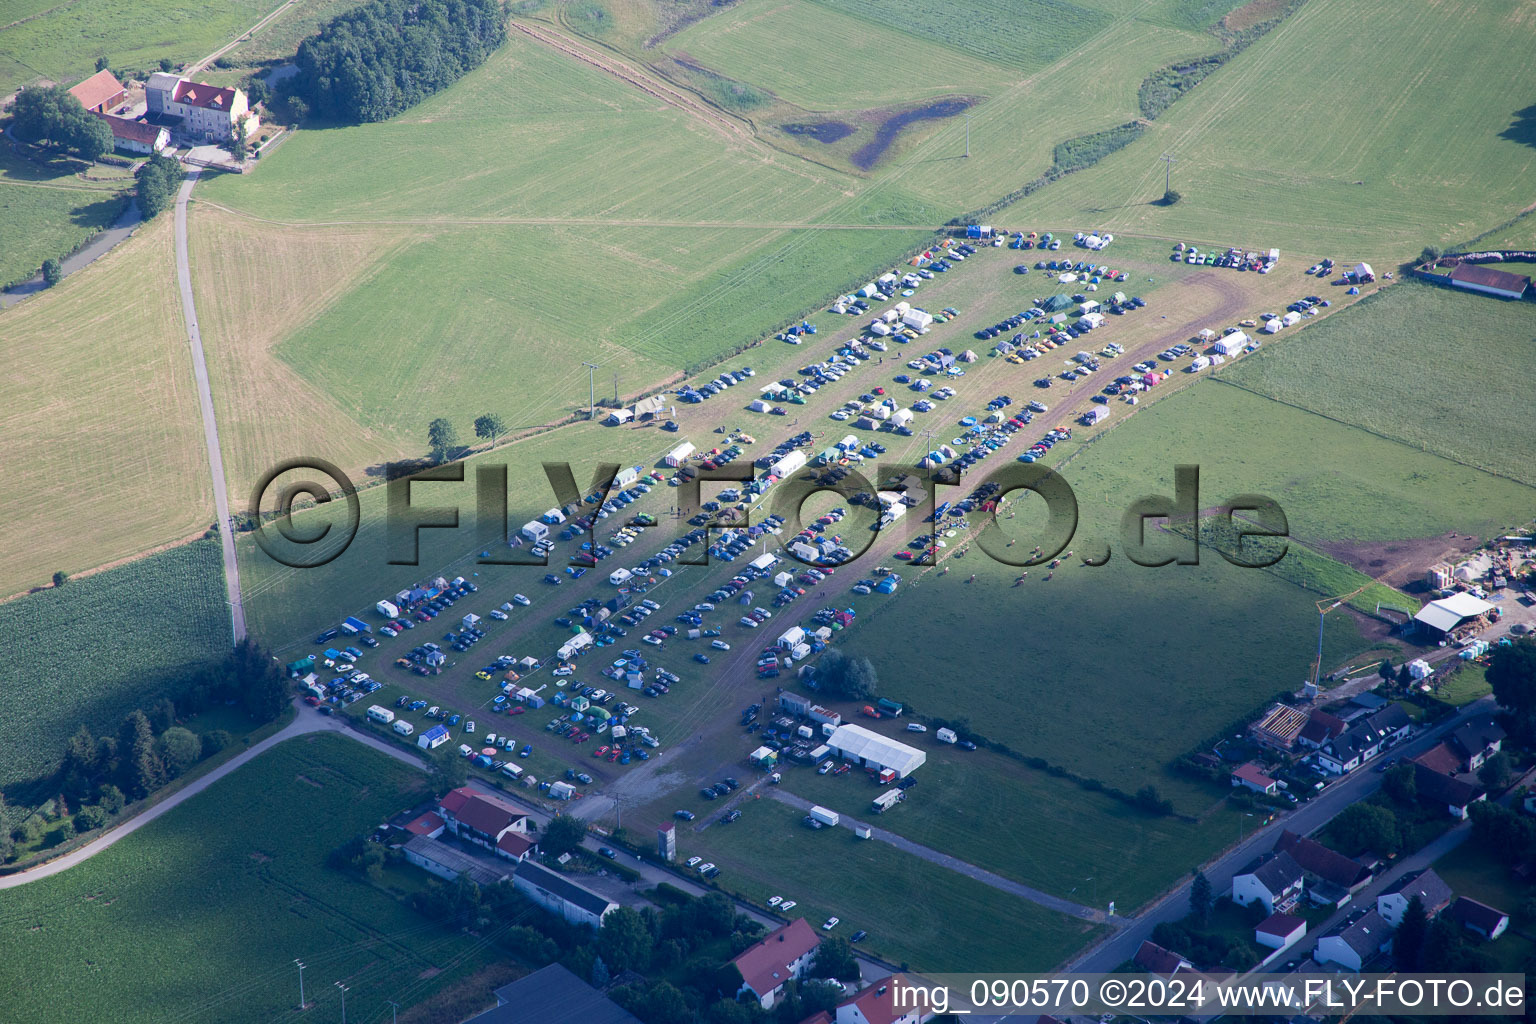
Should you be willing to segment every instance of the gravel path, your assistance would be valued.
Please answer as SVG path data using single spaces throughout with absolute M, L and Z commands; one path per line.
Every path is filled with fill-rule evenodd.
M 187 234 L 187 203 L 200 174 L 197 168 L 188 171 L 176 199 L 175 214 L 176 273 L 192 357 L 215 500 L 218 530 L 223 552 L 226 586 L 231 616 L 233 641 L 237 644 L 244 640 L 247 633 L 235 546 L 217 425 L 190 277 Z

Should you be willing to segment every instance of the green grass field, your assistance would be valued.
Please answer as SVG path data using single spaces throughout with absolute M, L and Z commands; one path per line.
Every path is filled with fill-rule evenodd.
M 279 5 L 278 0 L 217 0 L 193 5 L 170 0 L 133 3 L 126 0 L 86 0 L 74 3 L 8 5 L 2 24 L 23 21 L 0 29 L 0 94 L 6 94 L 41 77 L 71 86 L 94 72 L 96 59 L 105 56 L 114 68 L 146 69 L 156 65 L 162 57 L 181 62 L 197 59 L 231 41 Z
M 0 219 L 5 225 L 0 244 L 0 285 L 27 278 L 36 273 L 45 259 L 61 257 L 85 241 L 88 236 L 111 225 L 123 209 L 124 187 L 84 181 L 65 169 L 55 173 L 19 156 L 8 141 L 0 141 Z M 93 165 L 92 173 L 122 174 L 126 171 L 104 165 Z
M 885 958 L 921 970 L 1050 970 L 1095 937 L 1102 930 L 1037 906 L 921 860 L 881 842 L 857 840 L 848 828 L 812 831 L 800 826 L 801 812 L 768 799 L 751 802 L 738 822 L 697 833 L 679 831 L 678 848 L 681 856 L 703 855 L 722 869 L 716 883 L 761 905 L 773 894 L 798 902 L 791 914 L 818 925 L 830 915 L 840 917 L 837 934 L 848 935 L 862 928 L 870 933 L 864 945 Z
M 1217 381 L 1199 383 L 1186 393 L 1138 413 L 1094 442 L 1064 473 L 1084 505 L 1108 498 L 1120 508 L 1141 494 L 1172 493 L 1173 465 L 1182 463 L 1201 466 L 1201 506 L 1214 506 L 1240 493 L 1267 493 L 1285 509 L 1291 534 L 1304 542 L 1405 539 L 1457 530 L 1476 533 L 1504 527 L 1527 520 L 1535 492 L 1528 487 Z M 1282 354 L 1291 345 L 1308 345 L 1305 331 L 1299 337 L 1259 351 Z M 1368 317 L 1365 310 L 1345 313 L 1339 322 Z M 1462 495 L 1477 493 L 1477 504 L 1470 508 Z M 1235 370 L 1245 371 L 1247 358 Z
M 1313 0 L 1154 123 L 1140 141 L 1092 168 L 1022 201 L 997 219 L 1024 221 L 1067 215 L 1089 218 L 1111 230 L 1295 249 L 1332 248 L 1331 256 L 1394 265 L 1429 244 L 1465 239 L 1518 213 L 1530 199 L 1518 185 L 1536 166 L 1536 151 L 1521 138 L 1518 112 L 1529 101 L 1505 95 L 1499 84 L 1517 79 L 1529 53 L 1502 41 L 1511 33 L 1521 35 L 1528 8 L 1517 0 L 1502 0 L 1470 6 L 1402 4 L 1385 0 Z M 1161 153 L 1176 152 L 1174 186 L 1185 198 L 1171 209 L 1147 205 L 1161 195 L 1165 173 Z M 1367 114 L 1351 103 L 1337 100 L 1362 90 L 1391 99 Z M 1361 53 L 1355 41 L 1364 24 L 1375 38 L 1394 42 Z M 1444 75 L 1426 75 L 1429 67 L 1446 68 Z
M 1075 3 L 1070 0 L 1027 0 L 1021 3 L 1008 3 L 1003 0 L 961 0 L 941 5 L 891 5 L 872 0 L 815 0 L 827 6 L 905 31 L 922 39 L 935 39 L 974 56 L 1012 68 L 1034 71 L 1067 53 L 1107 26 L 1112 16 L 1102 9 L 1112 3 Z M 1028 24 L 1029 31 L 1018 31 L 1018 26 Z
M 1444 457 L 1536 485 L 1536 423 L 1526 370 L 1536 358 L 1536 311 L 1524 303 L 1512 303 L 1410 280 L 1401 282 L 1344 315 L 1310 327 L 1282 345 L 1272 345 L 1219 374 L 1225 380 Z
M 317 1013 L 339 1017 L 341 995 L 331 983 L 344 980 L 355 1019 L 370 1019 L 387 998 L 406 1008 L 471 974 L 493 957 L 487 939 L 444 932 L 382 890 L 324 866 L 330 850 L 428 795 L 425 776 L 343 737 L 317 736 L 283 744 L 149 826 L 68 872 L 9 892 L 0 913 L 4 965 L 0 972 L 11 1016 L 35 1022 L 72 1021 L 87 1013 L 125 1022 L 178 1020 L 267 1021 L 290 1015 L 298 997 L 294 958 L 306 961 L 305 990 Z M 62 986 L 72 994 L 65 1002 L 57 997 Z
M 801 769 L 786 775 L 784 786 L 797 795 L 1020 882 L 1101 910 L 1113 899 L 1121 913 L 1129 913 L 1237 836 L 1238 818 L 1217 807 L 1198 824 L 1152 815 L 984 749 L 970 752 L 937 743 L 931 737 L 903 734 L 899 724 L 892 727 L 903 742 L 913 743 L 928 754 L 917 785 L 905 801 L 883 814 L 873 813 L 870 802 L 882 789 L 858 769 L 841 776 L 820 776 Z M 999 844 L 999 832 L 1010 838 Z
M 9 652 L 0 671 L 0 701 L 11 711 L 0 719 L 0 786 L 30 780 L 51 772 L 59 763 L 67 738 L 82 722 L 98 733 L 114 731 L 125 714 L 160 697 L 166 678 L 222 654 L 229 644 L 230 632 L 217 541 L 199 541 L 0 605 L 0 635 L 8 637 Z M 125 642 L 122 630 L 129 630 L 134 642 Z
M 170 218 L 162 217 L 76 275 L 2 313 L 7 373 L 0 377 L 0 427 L 11 446 L 7 486 L 0 498 L 0 597 L 46 583 L 55 571 L 79 572 L 181 541 L 206 529 L 213 518 L 207 467 L 180 307 L 175 291 Z

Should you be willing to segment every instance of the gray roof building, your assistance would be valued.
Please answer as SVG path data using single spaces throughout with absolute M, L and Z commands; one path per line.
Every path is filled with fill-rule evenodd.
M 545 967 L 519 980 L 495 990 L 498 1005 L 468 1020 L 464 1024 L 641 1024 L 636 1018 L 557 962 Z

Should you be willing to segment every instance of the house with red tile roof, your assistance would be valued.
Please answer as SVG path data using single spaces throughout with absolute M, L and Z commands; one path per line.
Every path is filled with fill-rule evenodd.
M 798 918 L 772 932 L 745 950 L 732 961 L 742 976 L 743 982 L 737 994 L 750 992 L 764 1009 L 771 1009 L 782 994 L 784 985 L 789 981 L 803 977 L 810 964 L 820 940 L 815 931 L 803 918 Z
M 112 131 L 115 148 L 146 154 L 161 152 L 170 145 L 170 134 L 167 128 L 142 121 L 125 118 L 114 115 L 97 113 L 97 117 L 104 121 Z
M 515 835 L 527 839 L 529 817 L 496 797 L 465 786 L 451 791 L 439 800 L 439 812 L 448 830 L 459 838 L 494 851 L 515 860 L 521 860 L 533 843 L 529 842 L 526 848 L 515 842 L 504 849 L 500 845 L 504 837 Z
M 151 120 L 174 124 L 174 135 L 196 141 L 222 143 L 232 138 L 237 124 L 245 122 L 248 137 L 259 129 L 259 118 L 250 108 L 246 94 L 239 89 L 194 82 L 168 73 L 152 74 L 146 84 L 146 104 Z
M 879 981 L 838 1006 L 836 1010 L 835 1024 L 922 1024 L 936 1015 L 925 1000 L 919 1001 L 909 998 L 915 993 L 914 988 L 903 984 L 899 975 Z
M 1248 762 L 1240 766 L 1231 773 L 1230 781 L 1232 786 L 1245 788 L 1268 795 L 1274 795 L 1278 789 L 1276 780 L 1267 775 L 1254 762 Z

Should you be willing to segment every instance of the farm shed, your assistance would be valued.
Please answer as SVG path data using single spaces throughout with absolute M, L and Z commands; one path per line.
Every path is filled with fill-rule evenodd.
M 1442 637 L 1469 620 L 1483 615 L 1492 610 L 1493 606 L 1467 593 L 1458 593 L 1449 597 L 1429 603 L 1415 616 L 1415 620 L 1421 630 L 1433 636 Z
M 828 740 L 828 746 L 841 757 L 877 769 L 891 769 L 899 778 L 908 776 L 926 761 L 926 754 L 922 751 L 858 725 L 846 724 L 838 727 Z
M 1531 286 L 1531 277 L 1519 275 L 1489 267 L 1463 263 L 1452 269 L 1449 275 L 1449 283 L 1456 287 L 1511 299 L 1520 299 Z

